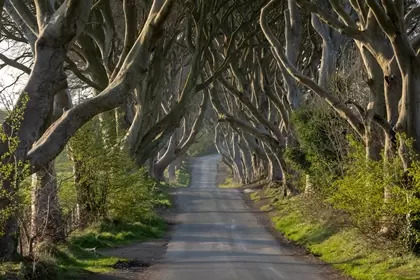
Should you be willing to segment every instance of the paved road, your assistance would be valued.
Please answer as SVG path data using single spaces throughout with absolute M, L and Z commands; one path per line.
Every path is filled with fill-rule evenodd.
M 288 254 L 287 250 L 281 248 L 275 239 L 263 226 L 259 224 L 255 216 L 249 211 L 237 190 L 225 190 L 216 188 L 217 162 L 221 159 L 217 156 L 207 156 L 194 159 L 192 170 L 192 183 L 190 188 L 180 191 L 176 198 L 176 202 L 179 208 L 178 222 L 173 231 L 172 239 L 168 246 L 167 252 L 156 274 L 152 276 L 152 280 L 221 280 L 225 279 L 258 280 L 271 279 L 294 280 L 318 280 L 323 279 L 316 265 L 310 264 Z

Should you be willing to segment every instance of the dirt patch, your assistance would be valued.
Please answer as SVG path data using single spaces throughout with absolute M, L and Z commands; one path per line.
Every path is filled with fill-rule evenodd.
M 152 264 L 133 260 L 129 260 L 127 261 L 119 261 L 113 265 L 113 268 L 116 269 L 122 269 L 139 268 L 143 268 L 148 267 Z

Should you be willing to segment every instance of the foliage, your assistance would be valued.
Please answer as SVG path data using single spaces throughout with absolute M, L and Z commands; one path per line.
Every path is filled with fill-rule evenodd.
M 136 169 L 136 166 L 130 165 L 122 165 L 123 169 L 116 169 L 110 184 L 111 188 L 109 192 L 109 197 L 107 203 L 107 215 L 109 218 L 125 222 L 138 221 L 147 221 L 155 219 L 154 208 L 159 204 L 157 197 L 158 194 L 157 183 L 149 177 L 144 169 Z M 133 170 L 131 171 L 127 173 L 127 170 Z M 131 169 L 126 169 L 128 167 Z
M 94 220 L 107 219 L 119 220 L 123 222 L 144 221 L 154 218 L 154 208 L 159 202 L 157 198 L 158 189 L 155 181 L 151 179 L 143 168 L 138 168 L 131 158 L 126 152 L 112 146 L 103 139 L 103 128 L 97 118 L 91 122 L 85 125 L 70 141 L 70 153 L 73 161 L 78 168 L 76 171 L 76 194 L 71 194 L 68 188 L 64 188 L 61 192 L 64 203 L 68 205 L 67 197 L 73 202 L 75 198 L 80 203 L 88 205 Z
M 192 144 L 187 153 L 190 156 L 195 156 L 218 153 L 217 152 L 213 142 L 214 138 L 214 134 L 213 129 L 208 131 L 207 131 L 200 134 L 197 138 L 196 142 Z
M 417 195 L 420 191 L 418 178 L 420 178 L 419 161 L 413 161 L 413 166 L 409 172 L 414 180 L 414 184 L 407 184 L 403 168 L 399 157 L 395 156 L 382 161 L 377 161 L 366 159 L 364 147 L 354 141 L 350 143 L 352 148 L 345 166 L 346 170 L 345 175 L 340 179 L 335 182 L 336 190 L 329 200 L 335 208 L 342 210 L 349 214 L 349 218 L 352 224 L 364 233 L 373 237 L 377 236 L 380 231 L 385 227 L 393 237 L 398 236 L 406 245 L 409 236 L 413 234 L 417 236 L 420 234 L 411 226 L 412 220 L 407 216 L 411 213 L 420 213 L 420 200 Z
M 185 162 L 183 162 L 178 170 L 176 170 L 176 186 L 179 187 L 188 187 L 190 183 L 191 178 L 190 177 L 190 173 L 187 166 L 186 167 Z
M 19 144 L 19 139 L 18 135 L 24 115 L 24 111 L 29 99 L 28 95 L 24 94 L 13 112 L 8 117 L 4 124 L 0 128 L 0 145 L 4 145 L 7 147 L 7 151 L 0 156 L 0 182 L 1 186 L 0 193 L 0 200 L 7 201 L 7 203 L 3 202 L 0 211 L 0 238 L 4 233 L 4 227 L 7 220 L 19 210 L 20 198 L 18 194 L 17 196 L 19 183 L 27 176 L 29 167 L 26 163 L 16 158 L 15 154 L 17 151 Z M 7 131 L 3 131 L 5 127 L 7 127 Z
M 299 142 L 298 146 L 292 146 L 287 148 L 285 152 L 285 157 L 287 161 L 295 171 L 301 171 L 301 176 L 309 174 L 315 188 L 320 192 L 329 192 L 329 188 L 333 180 L 342 174 L 342 167 L 348 148 L 346 136 L 350 130 L 347 124 L 330 108 L 319 104 L 315 106 L 306 106 L 292 113 L 292 120 L 297 138 Z M 302 182 L 302 177 L 297 181 Z
M 333 211 L 332 213 L 324 215 L 334 216 L 334 219 L 320 220 L 316 220 L 309 216 L 305 205 L 308 199 L 304 194 L 291 199 L 287 200 L 281 200 L 272 205 L 273 210 L 272 215 L 272 222 L 276 229 L 284 234 L 287 238 L 300 244 L 306 247 L 309 251 L 323 260 L 342 270 L 345 274 L 350 276 L 357 280 L 379 279 L 390 280 L 400 280 L 419 279 L 420 275 L 420 259 L 410 253 L 400 254 L 394 251 L 371 246 L 371 240 L 367 239 L 360 231 L 348 227 L 341 229 L 336 224 L 337 213 L 327 207 L 322 211 Z
M 68 156 L 68 152 L 64 150 L 55 160 L 55 166 L 57 174 L 57 181 L 59 192 L 60 202 L 60 206 L 64 215 L 68 215 L 73 209 L 77 203 L 77 193 L 75 187 L 75 179 L 73 167 L 73 163 Z
M 166 223 L 160 218 L 155 216 L 155 220 L 151 220 L 147 223 L 130 223 L 130 224 L 118 222 L 105 222 L 91 226 L 89 228 L 77 231 L 70 236 L 69 241 L 72 244 L 84 248 L 99 248 L 114 247 L 120 245 L 131 243 L 135 241 L 143 241 L 149 239 L 162 237 L 166 229 Z

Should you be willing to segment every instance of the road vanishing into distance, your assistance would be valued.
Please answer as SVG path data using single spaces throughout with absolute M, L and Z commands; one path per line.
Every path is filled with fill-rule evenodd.
M 218 156 L 206 156 L 194 159 L 191 169 L 192 173 L 191 186 L 178 192 L 176 196 L 176 202 L 178 209 L 177 223 L 174 227 L 171 240 L 168 246 L 167 252 L 158 269 L 152 276 L 152 280 L 218 280 L 227 279 L 256 280 L 273 279 L 296 280 L 314 280 L 323 279 L 319 266 L 301 260 L 280 246 L 274 237 L 260 224 L 255 216 L 245 204 L 238 190 L 232 189 L 218 189 L 216 184 Z

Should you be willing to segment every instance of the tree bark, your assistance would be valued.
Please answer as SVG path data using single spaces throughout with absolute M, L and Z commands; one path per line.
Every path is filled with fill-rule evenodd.
M 58 188 L 56 174 L 54 166 L 54 161 L 51 161 L 46 168 L 39 171 L 33 175 L 32 194 L 32 201 L 31 238 L 36 244 L 45 241 L 57 242 L 64 240 L 65 236 L 61 210 L 58 195 Z
M 70 0 L 63 3 L 57 11 L 52 22 L 42 22 L 42 29 L 35 44 L 36 54 L 34 66 L 28 81 L 11 115 L 12 117 L 23 112 L 23 116 L 18 132 L 13 129 L 13 121 L 10 117 L 2 124 L 3 132 L 11 138 L 16 138 L 20 142 L 14 151 L 7 142 L 0 142 L 0 155 L 2 159 L 2 164 L 10 164 L 17 161 L 19 163 L 18 167 L 14 172 L 18 175 L 22 169 L 22 164 L 27 158 L 27 153 L 34 143 L 40 136 L 41 131 L 45 128 L 45 123 L 50 113 L 55 94 L 60 90 L 66 88 L 66 79 L 63 66 L 69 44 L 79 34 L 88 18 L 91 5 L 91 1 L 82 1 Z M 0 251 L 0 259 L 10 260 L 16 248 L 15 238 L 17 228 L 14 210 L 5 224 L 4 234 L 0 239 L 0 248 L 5 249 Z M 13 200 L 18 186 L 12 182 L 10 177 L 5 179 L 3 175 L 2 187 L 7 194 Z M 0 202 L 0 210 L 7 209 L 13 201 L 2 198 Z M 42 17 L 42 21 L 46 20 L 42 14 L 38 14 L 38 17 Z M 50 162 L 53 158 L 49 158 L 46 163 Z

